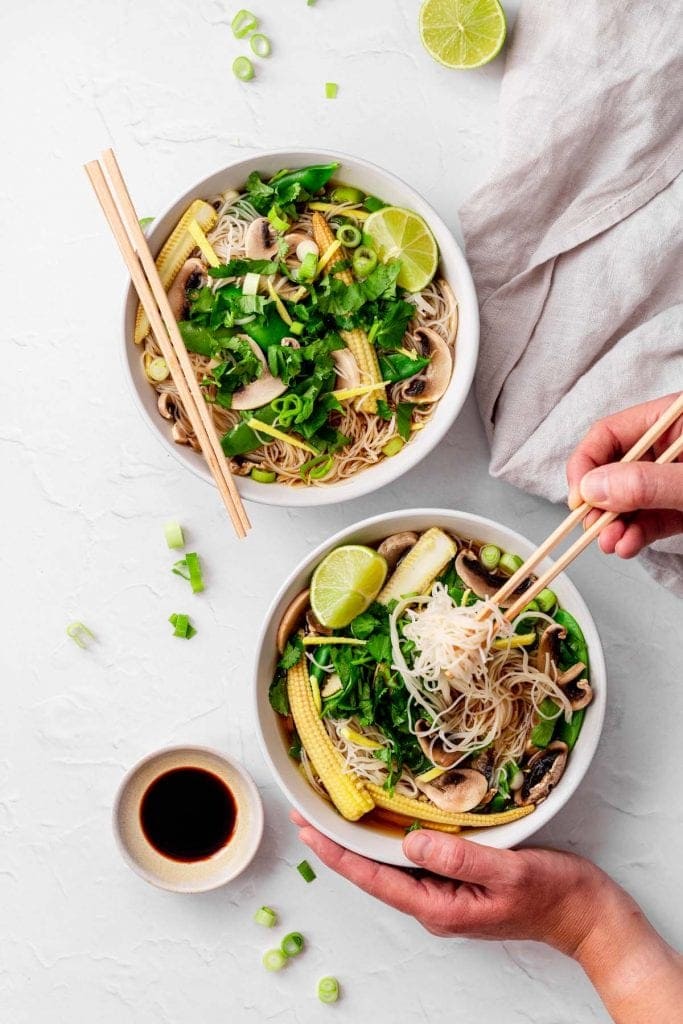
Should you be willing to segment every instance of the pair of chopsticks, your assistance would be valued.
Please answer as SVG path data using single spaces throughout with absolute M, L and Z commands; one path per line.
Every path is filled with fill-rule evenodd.
M 127 187 L 113 151 L 109 149 L 102 154 L 102 162 L 92 161 L 85 165 L 85 169 L 126 264 L 141 304 L 146 313 L 182 403 L 238 536 L 244 538 L 251 526 L 221 446 L 211 415 L 196 379 L 195 373 L 179 331 L 153 258 L 140 225 Z M 108 173 L 109 183 L 105 176 L 102 164 Z
M 595 539 L 606 526 L 618 517 L 618 513 L 604 511 L 596 521 L 540 576 L 506 609 L 505 616 L 510 622 L 544 589 Z M 588 502 L 583 502 L 551 533 L 492 597 L 492 601 L 498 604 L 510 596 L 544 558 L 571 533 L 593 508 Z M 620 461 L 626 463 L 637 461 L 643 457 L 657 440 L 668 430 L 683 413 L 683 394 L 680 394 L 656 421 L 629 450 Z M 658 464 L 673 463 L 683 452 L 683 433 L 654 461 Z

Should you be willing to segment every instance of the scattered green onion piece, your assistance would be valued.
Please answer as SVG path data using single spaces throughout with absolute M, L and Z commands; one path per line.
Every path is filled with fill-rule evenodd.
M 373 344 L 375 337 L 378 332 L 381 325 L 381 320 L 374 320 L 367 335 L 367 339 L 370 344 Z
M 282 211 L 277 204 L 273 204 L 270 209 L 267 216 L 276 231 L 284 232 L 289 228 L 290 224 L 289 220 L 282 215 Z
M 232 19 L 231 26 L 234 36 L 239 39 L 246 37 L 251 32 L 257 28 L 259 23 L 258 19 L 252 12 L 247 9 L 240 9 Z
M 277 916 L 275 912 L 271 907 L 263 906 L 258 909 L 254 915 L 254 922 L 268 928 L 273 927 L 277 922 Z
M 301 953 L 305 944 L 303 935 L 298 932 L 291 932 L 284 937 L 281 943 L 281 949 L 285 956 L 289 958 L 295 957 Z
M 254 76 L 254 70 L 252 62 L 246 56 L 238 56 L 234 61 L 232 66 L 233 74 L 241 81 L 246 82 L 251 80 Z
M 347 248 L 355 248 L 361 243 L 361 231 L 355 226 L 348 224 L 343 224 L 337 229 L 336 236 L 339 241 Z
M 173 564 L 171 571 L 175 574 L 180 576 L 189 582 L 189 570 L 185 558 L 183 558 Z
M 332 455 L 323 454 L 315 457 L 302 464 L 300 468 L 300 474 L 303 479 L 323 479 L 331 470 L 334 464 L 334 459 Z
M 548 613 L 557 603 L 557 598 L 555 594 L 552 590 L 545 588 L 539 593 L 535 599 L 539 609 L 543 612 Z
M 166 523 L 164 527 L 164 532 L 166 541 L 169 548 L 174 549 L 179 549 L 183 547 L 185 543 L 182 528 L 180 524 L 175 519 Z
M 325 95 L 327 99 L 336 99 L 338 92 L 338 83 L 328 82 L 325 85 Z
M 281 970 L 287 962 L 287 958 L 281 949 L 272 949 L 264 952 L 262 959 L 263 966 L 269 971 L 274 972 Z
M 506 552 L 503 552 L 500 558 L 498 565 L 499 568 L 509 575 L 514 574 L 521 566 L 523 564 L 523 560 L 520 556 Z
M 353 270 L 357 277 L 364 278 L 368 276 L 377 266 L 378 260 L 376 253 L 368 247 L 364 246 L 359 246 L 353 254 Z
M 306 0 L 308 6 L 312 6 L 315 5 L 316 1 L 317 0 Z
M 339 999 L 340 989 L 338 980 L 330 975 L 321 979 L 318 983 L 317 992 L 318 998 L 322 1003 L 329 1004 L 334 1003 Z
M 185 560 L 189 571 L 189 579 L 193 593 L 198 593 L 204 591 L 204 583 L 199 558 L 196 552 L 187 553 Z
M 370 212 L 375 212 L 385 207 L 386 203 L 374 196 L 367 196 L 364 202 L 365 208 Z
M 296 321 L 291 324 L 290 329 L 291 334 L 295 336 L 299 336 L 303 333 L 304 329 L 304 324 Z M 316 260 L 315 254 L 309 254 L 314 256 L 314 260 Z
M 385 446 L 381 449 L 384 455 L 388 457 L 393 457 L 401 451 L 405 443 L 402 438 L 397 436 L 390 439 Z
M 297 870 L 305 881 L 309 883 L 316 879 L 316 874 L 307 860 L 304 860 L 297 865 Z
M 189 617 L 185 614 L 175 613 L 169 616 L 169 621 L 174 627 L 174 631 L 173 635 L 179 637 L 187 639 L 191 639 L 197 632 L 190 622 Z
M 250 39 L 250 45 L 252 50 L 255 55 L 261 58 L 268 57 L 271 53 L 271 44 L 269 38 L 262 33 L 254 33 Z
M 298 270 L 297 279 L 297 283 L 307 284 L 311 283 L 317 274 L 318 258 L 315 252 L 308 252 L 305 256 Z
M 242 289 L 242 295 L 250 295 L 252 296 L 257 294 L 260 282 L 260 274 L 250 272 L 245 275 L 243 282 Z
M 533 599 L 522 609 L 527 612 L 538 611 L 539 607 L 537 601 Z
M 75 621 L 67 625 L 66 630 L 66 635 L 71 639 L 82 649 L 86 649 L 90 639 L 95 639 L 94 635 L 89 628 L 79 621 Z
M 155 357 L 148 364 L 145 371 L 148 378 L 154 382 L 161 382 L 167 379 L 170 374 L 170 371 L 165 359 L 162 357 Z
M 498 566 L 501 558 L 502 552 L 496 545 L 490 544 L 484 546 L 480 549 L 479 556 L 479 560 L 481 564 L 486 570 L 491 571 L 495 570 Z
M 363 192 L 356 188 L 348 186 L 339 186 L 332 191 L 330 197 L 332 202 L 340 204 L 347 203 L 359 203 L 363 202 L 365 197 Z
M 154 217 L 144 217 L 139 219 L 139 224 L 140 228 L 144 231 L 155 219 Z
M 257 482 L 265 484 L 273 483 L 276 479 L 276 473 L 271 470 L 265 470 L 258 467 L 253 467 L 250 474 L 251 478 Z

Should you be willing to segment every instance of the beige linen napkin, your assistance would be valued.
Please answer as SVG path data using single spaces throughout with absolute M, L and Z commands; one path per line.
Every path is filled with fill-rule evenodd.
M 683 387 L 683 249 L 680 226 L 683 192 L 682 61 L 681 46 L 682 2 L 634 0 L 598 3 L 589 0 L 525 0 L 509 44 L 500 102 L 501 156 L 492 179 L 465 204 L 461 216 L 466 248 L 479 296 L 482 330 L 476 395 L 491 445 L 491 474 L 554 501 L 566 500 L 565 462 L 574 446 L 596 418 Z M 683 539 L 664 541 L 645 556 L 648 567 L 661 582 L 683 594 Z

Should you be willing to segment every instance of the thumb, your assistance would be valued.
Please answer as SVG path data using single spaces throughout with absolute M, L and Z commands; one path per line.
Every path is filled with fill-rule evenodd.
M 505 881 L 512 871 L 515 855 L 507 850 L 498 850 L 477 844 L 454 835 L 421 829 L 408 834 L 403 842 L 403 850 L 407 857 L 415 863 L 436 874 L 462 881 L 490 885 L 494 880 L 499 883 Z
M 644 509 L 670 509 L 683 510 L 683 465 L 675 463 L 662 465 L 646 462 L 637 462 L 630 464 L 618 463 L 597 468 L 586 474 L 581 480 L 580 487 L 582 498 L 593 505 L 616 512 L 628 512 Z

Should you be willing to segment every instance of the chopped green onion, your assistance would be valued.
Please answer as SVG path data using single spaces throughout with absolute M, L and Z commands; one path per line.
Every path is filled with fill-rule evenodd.
M 298 932 L 291 932 L 284 937 L 281 943 L 281 949 L 287 958 L 291 958 L 300 954 L 304 947 L 304 938 L 302 934 Z
M 82 649 L 86 649 L 89 643 L 89 639 L 95 639 L 94 635 L 89 628 L 79 621 L 75 621 L 67 625 L 66 630 L 67 636 L 71 639 Z
M 187 639 L 191 639 L 197 632 L 190 622 L 189 618 L 186 614 L 174 613 L 169 617 L 169 621 L 174 627 L 174 631 L 173 635 L 179 637 Z
M 262 33 L 254 33 L 250 39 L 250 45 L 252 50 L 255 55 L 263 59 L 271 54 L 271 44 L 269 38 Z
M 299 336 L 303 333 L 304 329 L 304 324 L 300 322 L 295 321 L 290 325 L 290 330 L 291 334 L 295 336 Z
M 360 190 L 356 188 L 348 186 L 341 186 L 335 188 L 331 193 L 330 197 L 332 202 L 340 204 L 347 203 L 361 203 L 364 199 L 364 193 Z
M 355 226 L 348 224 L 343 224 L 337 229 L 336 238 L 340 241 L 342 245 L 348 248 L 355 248 L 361 243 L 361 231 Z
M 368 276 L 377 266 L 378 260 L 376 253 L 368 247 L 364 246 L 358 247 L 353 255 L 353 269 L 357 277 L 364 278 Z
M 509 575 L 514 574 L 521 566 L 523 564 L 523 560 L 520 556 L 506 552 L 503 552 L 500 558 L 498 565 L 499 568 Z
M 387 204 L 378 198 L 373 196 L 367 196 L 364 202 L 365 208 L 370 212 L 375 212 L 385 207 Z
M 258 19 L 252 12 L 247 9 L 240 9 L 232 19 L 231 26 L 234 36 L 239 39 L 243 38 L 256 29 L 259 23 Z
M 139 219 L 139 224 L 140 228 L 144 231 L 155 219 L 154 217 L 144 217 Z
M 154 357 L 147 365 L 145 369 L 146 376 L 153 382 L 161 382 L 167 379 L 170 374 L 170 371 L 165 359 L 162 357 Z
M 265 470 L 258 467 L 253 467 L 250 474 L 251 478 L 257 482 L 265 484 L 273 483 L 276 479 L 276 472 L 269 470 Z
M 265 927 L 273 927 L 277 922 L 277 916 L 275 912 L 271 907 L 263 906 L 258 909 L 254 915 L 254 922 Z
M 308 6 L 313 6 L 316 2 L 316 0 L 306 0 Z
M 338 980 L 330 975 L 321 979 L 318 983 L 317 991 L 319 1000 L 323 1003 L 328 1004 L 334 1003 L 339 999 L 340 989 Z
M 536 600 L 532 599 L 524 608 L 523 611 L 531 612 L 532 611 L 538 611 L 539 607 Z
M 232 66 L 233 74 L 241 81 L 245 82 L 251 80 L 254 76 L 254 70 L 252 62 L 246 56 L 238 56 L 234 61 Z
M 297 870 L 307 883 L 311 882 L 316 879 L 316 874 L 307 860 L 304 860 L 297 865 Z
M 307 252 L 297 272 L 297 282 L 305 284 L 311 283 L 314 279 L 317 273 L 318 259 L 317 254 L 313 252 Z
M 375 337 L 377 334 L 381 325 L 381 320 L 376 319 L 373 322 L 367 334 L 367 339 L 369 344 L 373 344 Z
M 264 953 L 262 959 L 263 966 L 269 971 L 274 972 L 281 970 L 287 962 L 287 958 L 281 949 L 272 949 Z
M 260 282 L 260 274 L 250 272 L 245 275 L 243 282 L 242 291 L 242 295 L 255 295 L 257 294 Z
M 204 584 L 198 555 L 193 552 L 187 554 L 184 558 L 176 562 L 172 568 L 173 573 L 182 577 L 190 582 L 193 593 L 198 593 L 204 590 Z
M 315 457 L 302 464 L 299 471 L 302 479 L 313 479 L 315 480 L 322 479 L 329 474 L 334 464 L 334 459 L 332 455 L 327 455 L 323 454 Z
M 185 543 L 182 528 L 180 524 L 175 519 L 166 523 L 164 527 L 165 538 L 169 548 L 174 549 L 179 549 L 183 547 Z
M 552 590 L 545 588 L 539 593 L 535 599 L 539 609 L 543 612 L 548 613 L 557 603 L 557 598 L 555 594 Z
M 267 216 L 276 231 L 284 232 L 289 228 L 290 224 L 289 220 L 284 216 L 278 204 L 273 204 L 270 208 Z
M 399 453 L 404 446 L 405 443 L 402 438 L 397 436 L 390 439 L 385 446 L 381 449 L 383 454 L 388 457 L 392 457 Z
M 480 549 L 479 556 L 479 561 L 486 570 L 491 571 L 495 570 L 498 566 L 500 561 L 502 552 L 496 545 L 489 544 L 484 546 Z
M 334 99 L 337 97 L 338 89 L 338 83 L 328 82 L 325 85 L 325 95 L 327 99 Z

